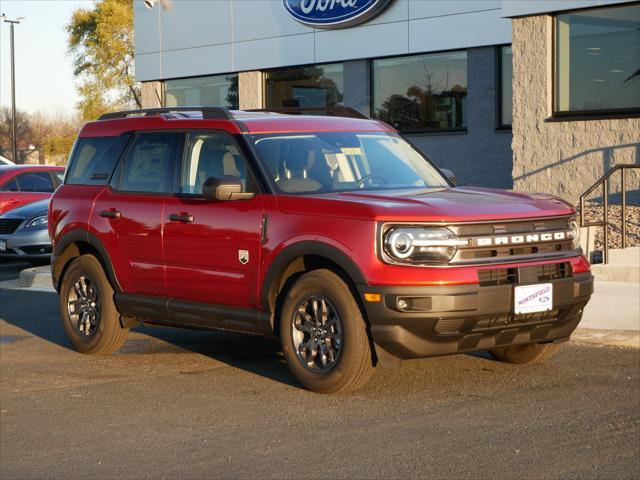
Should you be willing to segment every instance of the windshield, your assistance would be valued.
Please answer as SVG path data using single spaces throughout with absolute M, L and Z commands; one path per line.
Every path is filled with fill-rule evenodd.
M 261 160 L 268 170 L 276 186 L 281 192 L 289 194 L 320 193 L 354 190 L 383 190 L 405 188 L 445 188 L 449 185 L 439 172 L 418 152 L 407 142 L 398 135 L 382 133 L 330 132 L 298 134 L 266 134 L 253 136 L 254 143 Z

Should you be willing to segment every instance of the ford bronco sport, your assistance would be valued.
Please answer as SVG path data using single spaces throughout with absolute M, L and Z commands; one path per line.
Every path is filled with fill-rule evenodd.
M 377 364 L 395 366 L 403 359 L 487 350 L 501 362 L 528 363 L 546 359 L 575 330 L 592 292 L 593 278 L 577 244 L 579 231 L 573 206 L 551 196 L 455 186 L 425 156 L 388 125 L 371 119 L 240 111 L 218 108 L 182 107 L 112 113 L 84 126 L 73 149 L 63 185 L 52 196 L 48 222 L 53 243 L 52 278 L 59 295 L 63 329 L 74 347 L 82 353 L 107 354 L 120 348 L 130 328 L 142 321 L 154 324 L 236 331 L 280 338 L 282 351 L 294 376 L 306 387 L 319 393 L 352 390 L 364 385 Z

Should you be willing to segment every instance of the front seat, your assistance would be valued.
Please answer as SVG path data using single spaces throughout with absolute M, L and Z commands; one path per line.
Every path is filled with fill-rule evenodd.
M 320 190 L 323 185 L 318 181 L 309 177 L 309 171 L 313 165 L 314 155 L 312 143 L 307 140 L 300 139 L 284 141 L 280 154 L 280 163 L 289 174 L 281 176 L 276 183 L 281 190 L 288 193 L 313 192 Z

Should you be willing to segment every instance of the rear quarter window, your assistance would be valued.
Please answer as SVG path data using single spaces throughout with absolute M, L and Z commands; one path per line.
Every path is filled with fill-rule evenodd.
M 123 151 L 132 134 L 123 134 L 116 137 L 101 137 L 79 138 L 77 141 L 73 151 L 65 181 L 66 184 L 96 185 L 104 185 L 108 184 L 114 169 Z

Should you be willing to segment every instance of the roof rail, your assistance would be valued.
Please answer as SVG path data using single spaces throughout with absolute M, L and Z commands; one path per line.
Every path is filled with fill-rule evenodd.
M 215 119 L 232 120 L 234 118 L 229 109 L 225 107 L 185 107 L 182 106 L 178 107 L 162 107 L 158 108 L 142 109 L 123 111 L 106 113 L 100 116 L 99 120 L 117 119 L 124 118 L 131 116 L 147 116 L 160 115 L 166 113 L 195 112 L 201 112 L 203 116 L 203 119 Z
M 299 115 L 304 114 L 322 114 L 328 116 L 352 118 L 365 119 L 369 119 L 371 118 L 354 108 L 342 106 L 323 107 L 284 107 L 261 109 L 248 109 L 247 112 L 268 112 L 288 114 L 295 114 Z

